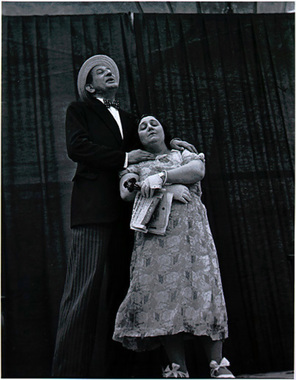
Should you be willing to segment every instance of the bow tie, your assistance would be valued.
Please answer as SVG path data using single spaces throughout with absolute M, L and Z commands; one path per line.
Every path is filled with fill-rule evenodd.
M 108 100 L 110 99 L 103 99 L 104 105 L 108 108 L 112 107 L 111 106 L 117 109 L 118 111 L 119 107 L 119 101 L 116 100 L 112 101 Z

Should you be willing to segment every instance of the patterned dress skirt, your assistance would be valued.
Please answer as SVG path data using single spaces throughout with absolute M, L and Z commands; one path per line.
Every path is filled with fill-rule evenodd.
M 131 264 L 130 285 L 128 292 L 118 311 L 115 324 L 113 339 L 122 343 L 126 348 L 136 351 L 141 351 L 153 349 L 160 345 L 160 336 L 177 334 L 182 332 L 197 336 L 208 336 L 215 340 L 225 339 L 228 335 L 227 315 L 221 280 L 217 253 L 208 221 L 206 209 L 199 196 L 195 192 L 191 192 L 192 199 L 187 205 L 177 201 L 173 201 L 168 227 L 165 236 L 160 236 L 136 232 Z

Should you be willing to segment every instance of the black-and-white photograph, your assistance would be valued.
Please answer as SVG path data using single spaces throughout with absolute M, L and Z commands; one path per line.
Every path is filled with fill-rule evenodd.
M 1 297 L 2 347 L 1 378 L 103 378 L 290 379 L 294 379 L 294 194 L 295 99 L 295 1 L 255 2 L 125 1 L 2 1 L 2 292 Z

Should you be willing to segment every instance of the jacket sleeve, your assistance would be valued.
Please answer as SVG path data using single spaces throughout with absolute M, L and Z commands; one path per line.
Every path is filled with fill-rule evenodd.
M 69 158 L 76 162 L 84 164 L 94 168 L 95 169 L 114 169 L 119 170 L 123 168 L 126 153 L 120 150 L 116 150 L 102 144 L 93 143 L 90 138 L 86 126 L 86 120 L 82 108 L 73 103 L 67 108 L 66 121 L 66 138 L 67 150 Z

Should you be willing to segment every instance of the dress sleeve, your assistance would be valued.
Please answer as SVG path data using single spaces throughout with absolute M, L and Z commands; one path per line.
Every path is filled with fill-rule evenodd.
M 200 154 L 193 153 L 185 149 L 186 150 L 182 151 L 182 161 L 183 159 L 182 165 L 184 165 L 190 162 L 190 161 L 197 160 L 201 160 L 204 164 L 205 162 L 205 157 L 204 153 L 198 153 Z
M 139 164 L 133 164 L 131 165 L 130 165 L 125 169 L 119 172 L 119 178 L 121 179 L 125 174 L 130 173 L 138 174 L 139 175 L 140 173 L 140 169 Z

